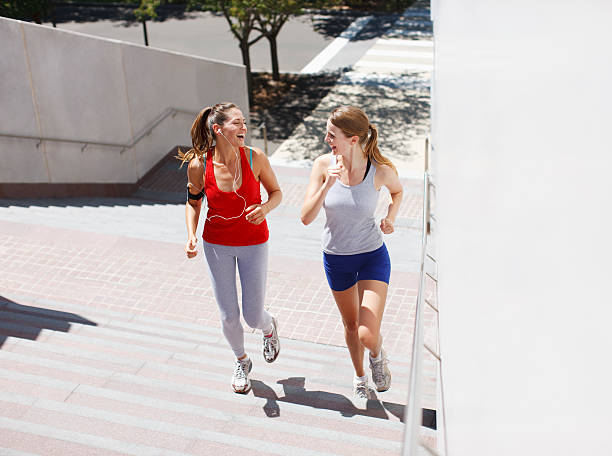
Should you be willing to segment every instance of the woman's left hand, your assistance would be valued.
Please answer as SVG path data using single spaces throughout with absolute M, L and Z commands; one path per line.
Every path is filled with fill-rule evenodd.
M 386 218 L 381 219 L 380 227 L 381 231 L 385 234 L 390 234 L 394 232 L 394 228 L 393 223 L 390 219 Z
M 267 214 L 265 209 L 262 204 L 256 204 L 250 206 L 246 209 L 246 213 L 245 217 L 247 221 L 255 225 L 259 225 L 264 221 Z

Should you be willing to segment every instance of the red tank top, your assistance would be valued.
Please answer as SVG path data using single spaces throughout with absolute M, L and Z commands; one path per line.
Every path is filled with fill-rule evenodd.
M 203 232 L 204 241 L 215 244 L 231 246 L 243 246 L 260 244 L 268 241 L 269 233 L 266 220 L 257 226 L 245 220 L 246 211 L 241 214 L 245 208 L 245 201 L 233 192 L 225 192 L 220 190 L 217 185 L 212 160 L 212 151 L 209 151 L 206 156 L 205 179 L 204 191 L 207 199 L 208 209 Z M 241 187 L 235 191 L 246 200 L 246 208 L 252 205 L 261 203 L 260 183 L 255 178 L 245 154 L 244 148 L 240 148 L 242 179 Z M 227 220 L 218 216 L 227 217 Z

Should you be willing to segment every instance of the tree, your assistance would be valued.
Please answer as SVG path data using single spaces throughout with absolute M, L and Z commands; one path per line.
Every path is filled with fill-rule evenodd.
M 281 29 L 291 15 L 302 13 L 302 5 L 305 1 L 287 0 L 260 0 L 258 4 L 256 19 L 257 24 L 255 30 L 259 31 L 269 41 L 273 80 L 277 81 L 280 80 L 277 46 L 277 37 Z
M 261 34 L 253 39 L 250 38 L 251 33 L 255 30 L 257 8 L 261 2 L 256 0 L 190 0 L 189 7 L 200 6 L 209 8 L 213 10 L 222 12 L 230 27 L 231 32 L 238 41 L 242 56 L 243 63 L 246 67 L 249 102 L 252 103 L 252 92 L 253 80 L 251 71 L 250 52 L 250 47 L 263 37 Z
M 148 46 L 148 36 L 146 24 L 147 19 L 151 20 L 157 18 L 157 14 L 156 9 L 160 4 L 160 0 L 141 0 L 141 4 L 138 8 L 134 10 L 134 14 L 138 21 L 142 22 L 143 28 L 145 46 Z
M 331 6 L 335 6 L 342 2 L 338 0 L 260 0 L 257 4 L 257 13 L 256 18 L 257 24 L 255 29 L 268 39 L 270 50 L 273 80 L 277 81 L 280 80 L 278 54 L 277 38 L 280 31 L 290 16 L 301 14 L 304 7 L 317 8 L 322 8 Z

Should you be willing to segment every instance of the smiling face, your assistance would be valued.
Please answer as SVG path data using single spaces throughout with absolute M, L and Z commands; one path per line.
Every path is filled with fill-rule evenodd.
M 358 136 L 347 137 L 343 131 L 332 123 L 331 120 L 328 120 L 326 130 L 325 142 L 329 144 L 331 148 L 334 155 L 342 154 L 349 151 L 355 145 L 358 140 Z
M 213 124 L 213 127 L 217 136 L 217 142 L 224 137 L 233 147 L 243 147 L 247 129 L 246 121 L 241 111 L 235 107 L 226 112 L 227 120 L 221 125 L 217 124 Z

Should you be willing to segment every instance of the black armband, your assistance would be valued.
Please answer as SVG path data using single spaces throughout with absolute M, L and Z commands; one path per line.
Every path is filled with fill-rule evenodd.
M 187 192 L 188 200 L 201 200 L 203 197 L 204 196 L 204 192 L 202 191 L 196 194 L 192 194 L 188 188 Z

